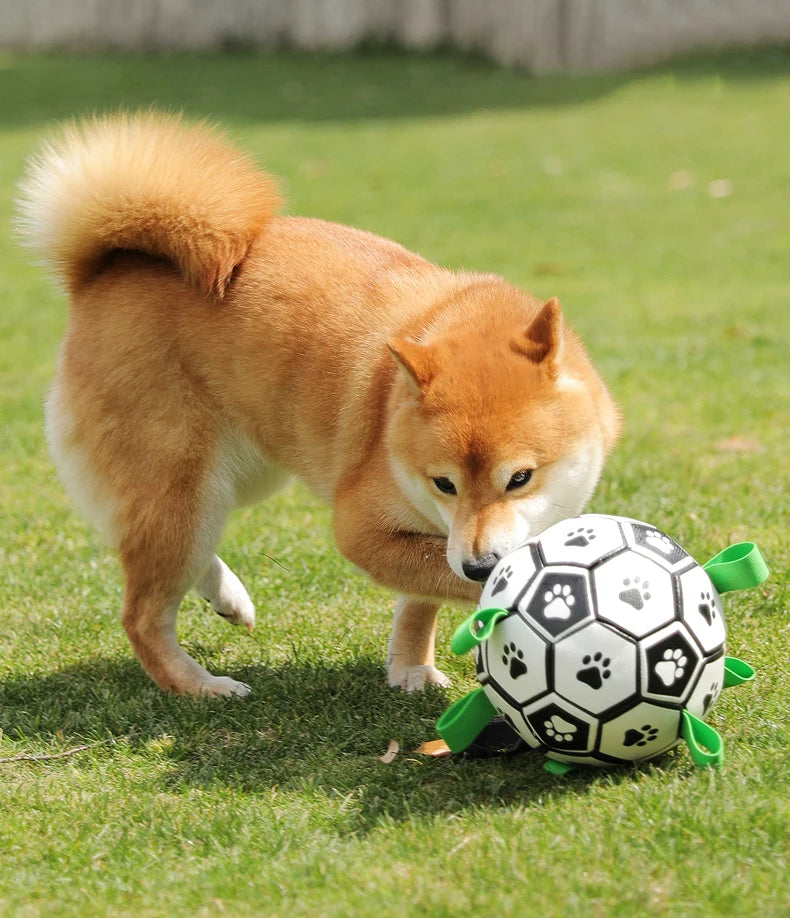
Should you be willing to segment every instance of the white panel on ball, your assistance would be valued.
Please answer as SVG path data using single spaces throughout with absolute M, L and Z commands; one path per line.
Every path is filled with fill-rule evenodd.
M 600 751 L 603 755 L 623 760 L 634 761 L 650 758 L 670 748 L 677 743 L 680 731 L 681 711 L 646 702 L 642 702 L 624 713 L 603 724 L 601 731 Z
M 480 609 L 491 608 L 513 609 L 520 594 L 536 572 L 536 566 L 533 558 L 531 546 L 526 544 L 508 554 L 494 569 L 485 584 L 479 605 Z
M 707 663 L 704 667 L 693 691 L 687 702 L 686 707 L 691 713 L 700 718 L 705 718 L 719 696 L 724 686 L 725 664 L 725 657 L 723 653 L 718 658 Z
M 600 622 L 593 622 L 558 641 L 554 650 L 554 686 L 558 693 L 591 713 L 598 714 L 629 699 L 637 690 L 638 662 L 636 644 Z
M 722 601 L 706 572 L 700 567 L 695 567 L 679 575 L 681 599 L 684 618 L 693 634 L 707 653 L 713 652 L 724 646 L 725 638 L 725 627 Z
M 672 621 L 675 616 L 675 596 L 671 574 L 655 561 L 633 551 L 627 551 L 605 561 L 593 571 L 593 577 L 598 616 L 614 624 L 636 637 L 642 637 Z
M 547 691 L 546 659 L 548 650 L 547 642 L 517 614 L 512 614 L 498 623 L 491 636 L 479 650 L 486 655 L 484 666 L 494 684 L 502 689 L 507 697 L 522 705 Z
M 625 541 L 620 527 L 615 519 L 598 516 L 582 517 L 556 524 L 541 533 L 540 540 L 541 553 L 547 563 L 576 564 L 591 566 L 610 554 L 625 547 Z

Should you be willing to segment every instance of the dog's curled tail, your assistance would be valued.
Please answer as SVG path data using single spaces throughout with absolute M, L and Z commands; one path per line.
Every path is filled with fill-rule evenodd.
M 281 206 L 273 181 L 214 129 L 203 124 L 187 125 L 179 116 L 148 112 L 136 114 L 117 114 L 69 124 L 30 161 L 18 202 L 20 234 L 50 265 L 73 293 L 89 281 L 101 268 L 102 260 L 114 250 L 131 250 L 170 260 L 186 280 L 206 296 L 220 298 L 253 241 Z

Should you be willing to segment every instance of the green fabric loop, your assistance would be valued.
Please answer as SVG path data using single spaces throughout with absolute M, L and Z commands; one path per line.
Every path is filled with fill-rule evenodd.
M 684 709 L 682 713 L 682 724 L 681 735 L 688 745 L 693 761 L 700 767 L 719 767 L 724 763 L 723 744 L 720 736 L 715 729 L 704 721 Z
M 719 593 L 754 587 L 763 582 L 769 576 L 769 571 L 756 544 L 751 542 L 743 542 L 729 546 L 706 563 L 703 567 Z
M 755 676 L 755 670 L 747 663 L 737 658 L 729 656 L 725 658 L 724 687 L 730 687 L 739 685 L 752 680 Z
M 506 610 L 498 608 L 489 608 L 491 609 L 478 610 L 469 617 L 456 629 L 451 640 L 451 650 L 457 655 L 461 655 L 474 648 L 488 638 L 497 622 L 509 614 Z
M 576 769 L 578 767 L 571 763 L 556 761 L 558 760 L 549 759 L 544 764 L 544 770 L 549 773 L 554 775 L 563 776 Z
M 466 748 L 475 740 L 482 730 L 496 714 L 496 710 L 486 695 L 483 687 L 479 687 L 454 703 L 446 710 L 437 723 L 438 731 L 453 753 L 460 752 Z

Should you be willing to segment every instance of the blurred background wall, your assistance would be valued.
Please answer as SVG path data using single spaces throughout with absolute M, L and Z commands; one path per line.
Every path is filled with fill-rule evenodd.
M 227 0 L 0 0 L 0 47 L 8 49 L 37 49 L 57 47 L 76 49 L 178 49 L 206 50 L 243 45 L 267 49 L 283 47 L 330 51 L 348 50 L 365 43 L 388 43 L 418 50 L 446 46 L 476 51 L 500 63 L 521 66 L 535 73 L 568 70 L 622 69 L 651 63 L 694 50 L 790 41 L 790 0 Z

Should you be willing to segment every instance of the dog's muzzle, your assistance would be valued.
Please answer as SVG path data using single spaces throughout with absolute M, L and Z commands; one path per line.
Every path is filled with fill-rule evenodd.
M 487 555 L 467 561 L 462 562 L 462 569 L 465 576 L 470 580 L 478 582 L 482 582 L 486 581 L 499 559 L 497 555 L 492 552 Z

